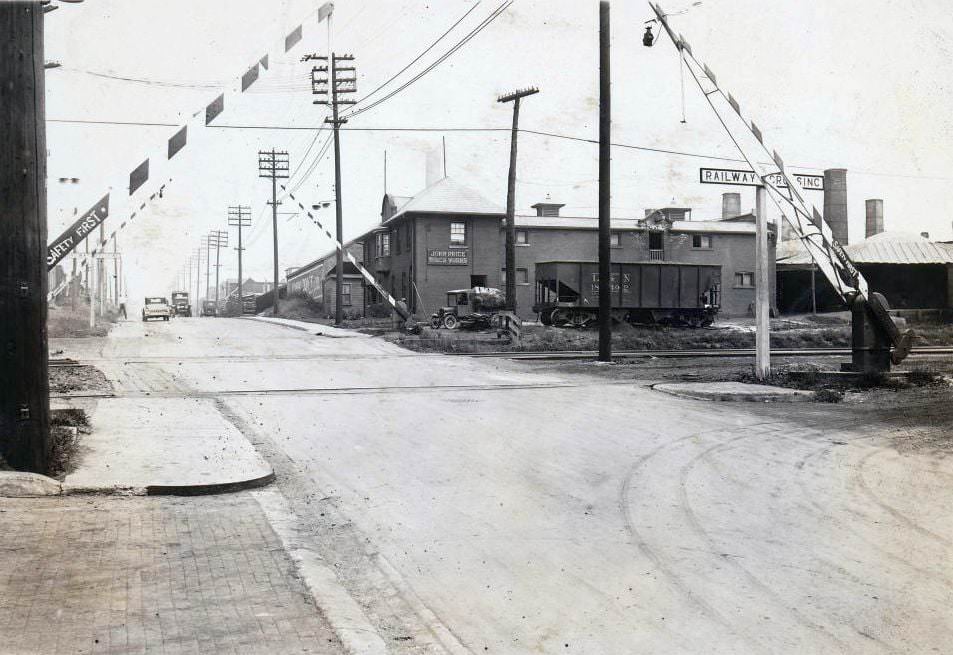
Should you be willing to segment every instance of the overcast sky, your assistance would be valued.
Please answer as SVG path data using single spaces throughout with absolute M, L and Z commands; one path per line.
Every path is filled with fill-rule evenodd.
M 180 124 L 224 90 L 234 89 L 242 72 L 267 51 L 273 65 L 247 93 L 230 95 L 216 127 L 190 132 L 188 145 L 171 163 L 166 193 L 120 233 L 131 297 L 167 292 L 190 251 L 210 229 L 225 229 L 228 204 L 252 205 L 254 225 L 246 235 L 245 274 L 261 279 L 271 276 L 270 185 L 257 177 L 257 150 L 272 147 L 289 151 L 299 197 L 306 205 L 334 197 L 332 152 L 313 162 L 327 133 L 314 134 L 325 115 L 310 95 L 310 65 L 298 61 L 304 52 L 327 50 L 326 25 L 316 25 L 315 2 L 296 0 L 88 0 L 47 14 L 46 57 L 63 65 L 47 72 L 50 238 L 112 187 L 111 229 L 129 214 L 122 202 L 129 171 L 147 157 L 159 164 L 174 127 L 51 122 L 81 120 Z M 953 17 L 945 0 L 707 0 L 695 8 L 690 0 L 662 3 L 669 13 L 691 8 L 671 21 L 736 98 L 788 164 L 819 172 L 826 167 L 847 167 L 851 241 L 864 237 L 864 198 L 884 198 L 887 230 L 928 231 L 936 238 L 952 239 L 953 203 Z M 586 138 L 597 137 L 597 0 L 519 0 L 445 62 L 399 94 L 350 121 L 350 128 L 507 128 L 512 106 L 496 103 L 497 94 L 535 84 L 542 93 L 524 101 L 520 127 Z M 698 91 L 686 82 L 688 123 L 681 124 L 678 58 L 666 38 L 650 50 L 641 46 L 642 25 L 652 12 L 642 0 L 613 1 L 613 141 L 730 158 L 737 155 Z M 375 96 L 379 98 L 444 53 L 501 4 L 501 0 L 337 0 L 333 23 L 333 47 L 356 55 L 360 97 L 394 75 L 471 8 L 473 13 L 416 65 Z M 424 188 L 426 152 L 441 149 L 441 132 L 342 132 L 343 201 L 346 238 L 357 236 L 379 220 L 385 149 L 388 154 L 388 191 L 410 196 Z M 615 148 L 612 172 L 614 216 L 641 216 L 645 207 L 691 206 L 697 219 L 719 217 L 721 187 L 698 184 L 698 166 L 727 165 L 723 162 Z M 564 214 L 596 215 L 596 145 L 524 134 L 520 136 L 517 206 L 521 211 L 548 196 L 567 205 Z M 504 206 L 509 147 L 507 132 L 446 132 L 448 174 Z M 305 264 L 333 246 L 304 216 L 279 216 L 280 268 Z M 279 57 L 283 36 L 305 19 L 305 40 L 285 57 Z M 235 251 L 222 251 L 222 277 L 236 276 Z M 754 190 L 744 190 L 742 208 L 753 207 Z M 227 125 L 307 129 L 226 129 Z M 317 214 L 333 225 L 333 207 Z M 59 177 L 78 177 L 79 184 L 61 184 Z M 280 211 L 297 209 L 289 200 Z

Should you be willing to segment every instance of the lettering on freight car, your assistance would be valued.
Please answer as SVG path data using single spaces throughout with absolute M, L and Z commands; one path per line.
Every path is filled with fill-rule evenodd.
M 627 293 L 631 287 L 631 274 L 627 273 L 622 273 L 622 282 L 620 287 L 619 277 L 619 273 L 610 273 L 610 291 L 617 292 L 621 289 Z M 599 290 L 599 274 L 593 272 L 591 282 L 591 289 L 593 293 L 597 293 Z

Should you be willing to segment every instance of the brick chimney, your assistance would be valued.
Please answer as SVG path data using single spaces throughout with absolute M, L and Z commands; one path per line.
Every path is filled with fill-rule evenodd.
M 883 199 L 869 199 L 865 201 L 866 211 L 866 215 L 865 238 L 869 238 L 884 231 Z
M 727 192 L 722 194 L 722 219 L 729 219 L 741 215 L 741 194 L 737 192 Z
M 848 225 L 846 169 L 829 169 L 824 171 L 824 219 L 831 228 L 834 238 L 842 245 L 848 245 Z

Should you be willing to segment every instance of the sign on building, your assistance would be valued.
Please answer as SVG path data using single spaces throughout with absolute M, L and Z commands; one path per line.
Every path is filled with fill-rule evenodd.
M 699 168 L 700 182 L 706 184 L 734 185 L 739 186 L 758 186 L 762 184 L 760 177 L 753 171 L 747 170 Z M 804 190 L 817 190 L 822 191 L 824 187 L 824 175 L 798 174 L 793 174 L 793 176 Z M 781 188 L 787 188 L 787 184 L 780 173 L 774 173 L 765 178 L 774 186 Z
M 432 249 L 428 249 L 427 254 L 427 261 L 428 265 L 469 265 L 468 253 L 468 249 L 454 249 L 450 250 Z

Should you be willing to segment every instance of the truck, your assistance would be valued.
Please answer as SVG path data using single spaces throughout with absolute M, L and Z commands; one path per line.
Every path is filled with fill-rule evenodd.
M 217 303 L 213 300 L 205 300 L 202 305 L 202 316 L 217 316 L 218 314 Z
M 175 316 L 182 316 L 191 317 L 191 306 L 189 302 L 189 293 L 181 291 L 174 291 L 171 295 L 173 309 Z
M 652 261 L 648 262 L 613 262 L 610 267 L 611 313 L 615 320 L 641 324 L 679 325 L 697 328 L 711 325 L 720 307 L 721 266 Z M 549 261 L 536 263 L 534 310 L 543 325 L 585 327 L 597 322 L 599 303 L 599 264 L 593 261 Z
M 143 322 L 153 319 L 160 318 L 165 321 L 169 321 L 173 314 L 173 310 L 166 297 L 145 297 L 144 306 L 142 312 L 142 318 Z
M 495 315 L 504 308 L 505 302 L 504 296 L 499 289 L 487 287 L 475 287 L 468 289 L 459 289 L 447 291 L 447 305 L 441 307 L 431 315 L 430 325 L 434 329 L 444 328 L 449 329 L 486 329 L 491 327 Z

